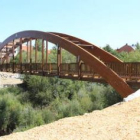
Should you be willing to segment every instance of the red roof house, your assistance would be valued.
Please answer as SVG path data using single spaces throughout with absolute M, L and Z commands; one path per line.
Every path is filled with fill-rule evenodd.
M 120 53 L 123 52 L 127 52 L 128 53 L 132 51 L 134 51 L 134 49 L 129 45 L 127 44 L 118 49 L 116 51 Z
M 22 46 L 22 51 L 23 51 L 27 52 L 27 46 Z M 48 54 L 52 53 L 51 52 L 51 50 L 48 50 Z M 29 51 L 30 53 L 30 46 L 28 49 L 28 53 Z M 32 49 L 33 51 L 33 46 Z

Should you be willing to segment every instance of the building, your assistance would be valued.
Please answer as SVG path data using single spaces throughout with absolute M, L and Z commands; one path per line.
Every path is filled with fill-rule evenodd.
M 132 51 L 134 51 L 134 49 L 132 48 L 133 47 L 127 44 L 118 49 L 116 51 L 120 53 L 123 52 L 127 52 L 128 53 Z
M 26 51 L 29 50 L 27 51 L 30 52 L 30 47 L 28 47 L 28 49 L 27 48 L 27 46 L 22 46 L 22 51 L 28 52 Z M 33 47 L 31 47 L 32 52 L 33 51 Z
M 10 60 L 13 56 L 12 52 L 13 54 L 12 50 L 13 52 L 12 47 L 13 46 L 7 46 L 7 48 L 5 47 L 3 48 L 0 54 L 0 64 L 2 62 L 2 58 L 5 57 L 6 53 L 6 52 L 10 52 L 9 55 L 6 60 L 8 61 L 6 62 L 10 62 Z M 14 51 L 14 56 L 16 56 L 18 52 L 17 49 L 17 47 Z
M 27 46 L 22 46 L 22 51 L 27 52 Z M 48 50 L 48 54 L 52 53 L 51 52 L 51 50 Z M 28 49 L 28 52 L 30 52 L 30 46 Z M 32 46 L 32 50 L 33 52 L 33 48 Z

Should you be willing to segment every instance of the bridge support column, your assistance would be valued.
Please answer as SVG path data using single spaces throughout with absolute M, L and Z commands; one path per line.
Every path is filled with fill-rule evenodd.
M 30 39 L 30 64 L 32 61 L 32 39 Z
M 8 55 L 6 55 L 6 61 L 6 65 L 8 62 Z M 8 53 L 8 48 L 6 44 L 6 54 Z
M 46 65 L 48 62 L 48 41 L 46 39 Z
M 28 64 L 29 60 L 28 62 L 29 58 L 29 42 L 27 40 L 27 61 L 26 61 Z
M 14 67 L 15 63 L 14 65 L 15 61 L 14 58 L 15 60 L 14 56 L 15 58 L 14 53 L 14 41 L 13 39 L 12 46 L 12 57 L 13 59 L 12 63 L 13 61 L 12 66 L 12 72 L 14 73 L 15 72 Z
M 77 57 L 78 70 L 78 79 L 81 79 L 81 62 L 79 54 Z
M 37 38 L 35 41 L 35 63 L 37 63 L 38 59 L 38 49 Z
M 2 50 L 0 53 L 0 59 L 2 65 Z
M 61 53 L 62 49 L 58 44 L 57 47 L 58 45 L 57 54 L 57 75 L 60 76 L 60 65 L 62 62 L 62 58 Z
M 32 39 L 30 39 L 30 75 L 32 72 Z
M 48 71 L 49 70 L 48 59 L 48 41 L 46 39 L 46 59 L 45 66 L 45 70 Z
M 44 75 L 44 38 L 42 41 L 42 75 Z
M 7 52 L 8 54 L 8 48 L 6 44 L 6 73 L 8 70 L 8 64 L 7 66 L 8 62 L 8 57 Z
M 0 67 L 0 71 L 4 70 L 3 69 L 2 64 L 2 51 L 0 51 L 0 62 L 1 66 Z
M 37 38 L 35 41 L 35 59 L 36 71 L 37 73 L 37 68 L 38 56 L 38 49 Z
M 20 47 L 19 53 L 20 51 L 19 56 L 20 67 L 20 71 L 22 74 L 22 38 L 20 38 L 20 44 L 19 49 Z

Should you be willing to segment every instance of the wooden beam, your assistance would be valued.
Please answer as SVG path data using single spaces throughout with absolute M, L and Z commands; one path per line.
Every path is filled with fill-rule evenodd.
M 22 59 L 22 38 L 20 38 L 20 39 L 19 52 L 19 60 L 20 64 L 21 64 L 23 60 Z
M 29 61 L 29 42 L 27 40 L 27 64 Z
M 81 62 L 79 54 L 77 57 L 78 70 L 78 79 L 82 78 L 81 77 Z
M 32 63 L 32 39 L 30 39 L 30 63 Z
M 12 47 L 12 53 L 13 63 L 14 61 L 15 56 L 14 55 L 15 51 L 14 44 L 14 39 L 12 43 L 13 44 Z
M 19 49 L 19 56 L 20 68 L 20 73 L 22 73 L 22 62 L 23 64 L 22 55 L 22 38 L 20 38 Z
M 114 62 L 123 63 L 122 60 L 118 59 L 117 57 L 106 51 L 97 46 L 86 41 L 76 37 L 69 35 L 61 33 L 57 33 L 53 32 L 55 33 L 52 32 L 52 34 L 58 35 L 63 38 L 65 38 L 65 40 L 71 41 L 73 44 L 78 45 L 77 42 L 79 42 L 82 44 L 79 44 L 79 46 L 89 52 L 96 57 L 100 57 L 100 59 L 104 62 Z M 74 43 L 73 41 L 74 39 Z
M 2 51 L 1 49 L 0 54 L 1 64 L 3 64 L 2 52 Z
M 30 39 L 30 58 L 29 56 L 30 60 L 30 75 L 32 72 L 32 39 Z
M 7 54 L 6 59 L 6 63 L 8 63 L 8 57 L 7 52 L 8 54 L 8 48 L 6 44 L 6 56 Z
M 15 72 L 14 67 L 15 63 L 14 60 L 15 62 L 14 58 L 15 60 L 14 52 L 14 48 L 15 50 L 14 45 L 14 39 L 12 43 L 13 44 L 12 47 L 12 55 L 13 63 L 12 68 L 13 74 Z
M 37 63 L 38 59 L 38 54 L 37 56 L 38 52 L 38 48 L 37 39 L 35 41 L 35 63 Z
M 58 49 L 57 47 L 57 72 L 59 77 L 60 73 L 60 64 L 62 63 L 62 59 L 61 54 L 62 48 L 58 45 L 57 44 Z
M 46 65 L 48 62 L 48 41 L 46 39 Z
M 45 69 L 43 68 L 44 66 L 44 40 L 42 38 L 42 71 Z

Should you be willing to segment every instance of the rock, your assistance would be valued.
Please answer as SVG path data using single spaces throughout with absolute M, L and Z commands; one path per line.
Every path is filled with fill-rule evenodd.
M 123 99 L 123 101 L 127 102 L 128 101 L 132 100 L 138 97 L 140 97 L 140 89 L 138 90 L 132 94 Z

